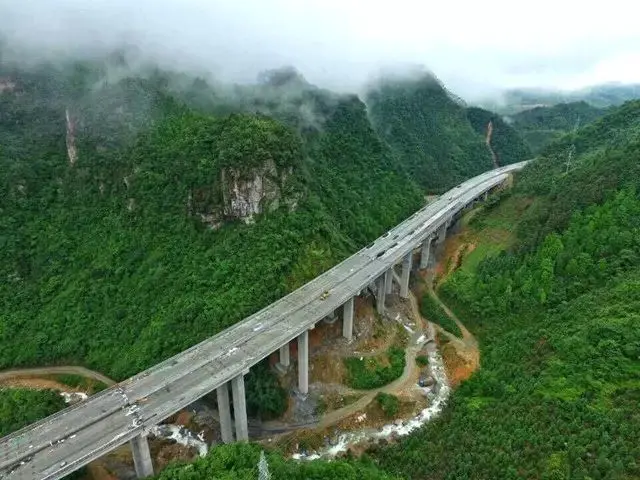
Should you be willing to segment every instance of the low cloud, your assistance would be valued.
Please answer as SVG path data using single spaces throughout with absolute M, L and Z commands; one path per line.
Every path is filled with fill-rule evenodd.
M 375 1 L 351 0 L 240 0 L 235 2 L 220 0 L 41 0 L 0 0 L 0 37 L 23 58 L 37 59 L 95 55 L 107 52 L 123 45 L 135 45 L 144 56 L 169 68 L 211 74 L 223 80 L 252 82 L 261 70 L 292 64 L 312 83 L 339 91 L 357 91 L 380 69 L 407 64 L 426 65 L 455 92 L 472 99 L 504 88 L 517 86 L 574 87 L 602 81 L 640 81 L 640 66 L 623 61 L 640 53 L 640 33 L 634 24 L 638 7 L 626 0 L 610 0 L 604 8 L 575 1 L 539 0 L 536 4 L 517 5 L 511 0 L 480 2 L 453 0 L 437 4 L 417 0 Z

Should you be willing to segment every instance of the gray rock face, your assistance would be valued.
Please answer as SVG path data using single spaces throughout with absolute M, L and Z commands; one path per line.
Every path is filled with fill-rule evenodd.
M 11 92 L 15 89 L 16 85 L 15 83 L 8 78 L 6 78 L 0 77 L 0 93 L 4 92 L 5 91 Z
M 214 230 L 220 228 L 226 220 L 234 220 L 238 219 L 248 224 L 254 223 L 256 215 L 278 209 L 280 205 L 286 205 L 291 212 L 296 209 L 300 196 L 300 192 L 292 193 L 287 184 L 292 180 L 293 168 L 279 169 L 273 160 L 268 160 L 260 167 L 248 169 L 224 167 L 220 173 L 220 182 L 215 185 L 206 185 L 195 188 L 190 191 L 186 200 L 186 208 L 189 215 L 197 216 L 205 225 Z
M 282 198 L 281 187 L 287 180 L 291 172 L 278 172 L 274 162 L 270 160 L 258 169 L 252 169 L 250 173 L 242 172 L 238 169 L 230 168 L 223 169 L 221 174 L 223 201 L 223 210 L 225 217 L 243 220 L 246 224 L 254 222 L 254 216 L 263 212 L 277 209 Z

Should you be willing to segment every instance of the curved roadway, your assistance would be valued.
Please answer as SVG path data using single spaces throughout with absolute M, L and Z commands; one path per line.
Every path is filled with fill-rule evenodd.
M 57 479 L 66 475 L 144 432 L 167 417 L 235 377 L 308 329 L 338 308 L 398 262 L 472 201 L 503 182 L 511 171 L 522 169 L 526 161 L 487 172 L 471 179 L 451 190 L 420 210 L 369 245 L 305 285 L 228 329 L 135 376 L 97 394 L 82 402 L 0 439 L 0 479 Z

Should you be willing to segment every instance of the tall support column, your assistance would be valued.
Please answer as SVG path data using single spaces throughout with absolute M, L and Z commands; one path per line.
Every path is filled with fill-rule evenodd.
M 352 297 L 344 304 L 343 309 L 343 337 L 350 341 L 353 335 L 353 328 L 354 306 L 354 297 Z
M 443 243 L 446 238 L 446 234 L 448 225 L 449 224 L 445 223 L 438 229 L 437 236 L 438 234 L 437 241 L 439 243 Z
M 222 442 L 227 443 L 232 443 L 234 439 L 233 434 L 229 395 L 229 387 L 227 382 L 216 389 L 218 407 L 219 413 Z
M 428 267 L 430 252 L 431 241 L 431 237 L 428 237 L 428 238 L 424 240 L 421 250 L 420 269 L 425 269 Z
M 290 366 L 290 346 L 288 341 L 286 344 L 280 347 L 279 352 L 279 364 L 286 369 Z
M 298 390 L 303 394 L 308 394 L 308 372 L 309 350 L 308 340 L 309 336 L 308 330 L 306 330 L 298 336 Z
M 248 441 L 248 427 L 246 407 L 246 403 L 244 381 L 244 373 L 242 373 L 231 380 L 233 397 L 234 415 L 236 438 L 237 441 Z
M 385 290 L 386 294 L 390 294 L 392 293 L 393 271 L 393 267 L 386 271 L 384 279 L 385 281 Z
M 488 198 L 488 192 L 484 192 L 483 196 L 483 200 L 486 202 Z
M 402 273 L 400 289 L 400 296 L 403 298 L 408 298 L 410 273 L 412 265 L 412 252 L 410 252 L 403 258 L 402 269 Z
M 386 291 L 385 280 L 384 275 L 378 278 L 377 284 L 376 307 L 378 313 L 382 315 L 385 310 L 385 301 Z
M 148 443 L 146 435 L 139 435 L 130 440 L 130 442 L 135 470 L 138 478 L 145 478 L 153 475 L 153 466 Z

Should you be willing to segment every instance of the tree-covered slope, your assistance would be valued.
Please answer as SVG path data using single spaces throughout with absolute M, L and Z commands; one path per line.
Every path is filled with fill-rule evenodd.
M 583 101 L 563 103 L 551 106 L 542 106 L 523 111 L 509 117 L 513 126 L 524 138 L 534 153 L 539 153 L 543 148 L 562 135 L 579 127 L 593 122 L 607 113 L 607 109 L 595 107 Z
M 40 391 L 36 390 L 20 389 L 0 388 L 0 438 L 42 418 L 64 408 L 65 404 L 63 399 L 57 392 L 49 390 L 44 390 Z
M 256 108 L 260 94 L 245 95 L 244 89 L 226 97 L 202 80 L 180 90 L 172 76 L 158 71 L 132 72 L 117 58 L 115 64 L 77 64 L 26 70 L 4 65 L 0 74 L 5 87 L 0 95 L 0 167 L 3 172 L 0 188 L 0 272 L 5 281 L 0 284 L 0 367 L 61 363 L 82 363 L 118 379 L 130 375 L 227 327 L 302 284 L 416 210 L 423 200 L 419 189 L 395 163 L 391 152 L 369 125 L 364 104 L 356 98 L 309 89 L 303 94 L 316 100 L 317 110 L 282 104 L 286 90 L 271 99 L 273 106 Z M 257 207 L 253 225 L 241 221 L 243 211 Z M 249 207 L 253 192 L 263 196 Z
M 572 214 L 590 205 L 603 202 L 621 188 L 634 188 L 640 190 L 640 163 L 637 158 L 640 153 L 640 100 L 624 104 L 598 120 L 564 136 L 543 150 L 541 157 L 523 171 L 516 191 L 524 195 L 536 196 L 536 200 L 521 222 L 519 235 L 525 245 L 536 245 L 550 232 L 559 232 L 567 226 Z
M 392 149 L 405 169 L 422 186 L 432 192 L 440 192 L 464 179 L 492 168 L 493 164 L 490 153 L 484 142 L 484 138 L 475 131 L 468 119 L 465 106 L 455 98 L 431 75 L 423 74 L 415 78 L 383 78 L 370 86 L 366 95 L 366 101 L 372 123 L 379 135 Z
M 530 158 L 532 154 L 530 149 L 518 132 L 498 115 L 492 112 L 476 107 L 469 107 L 467 110 L 467 116 L 474 130 L 485 138 L 489 137 L 491 148 L 495 154 L 497 164 L 501 166 L 526 160 Z
M 476 270 L 460 269 L 441 287 L 441 292 L 481 342 L 482 368 L 455 392 L 443 416 L 398 445 L 377 452 L 382 467 L 410 478 L 458 478 L 627 479 L 640 477 L 640 334 L 640 199 L 638 187 L 640 102 L 632 102 L 575 133 L 574 137 L 548 147 L 542 157 L 525 169 L 508 201 L 526 200 L 531 206 L 518 224 L 519 244 L 513 250 L 485 259 Z M 564 154 L 568 141 L 576 145 L 574 160 L 567 174 Z M 492 215 L 490 211 L 475 218 L 480 224 Z

